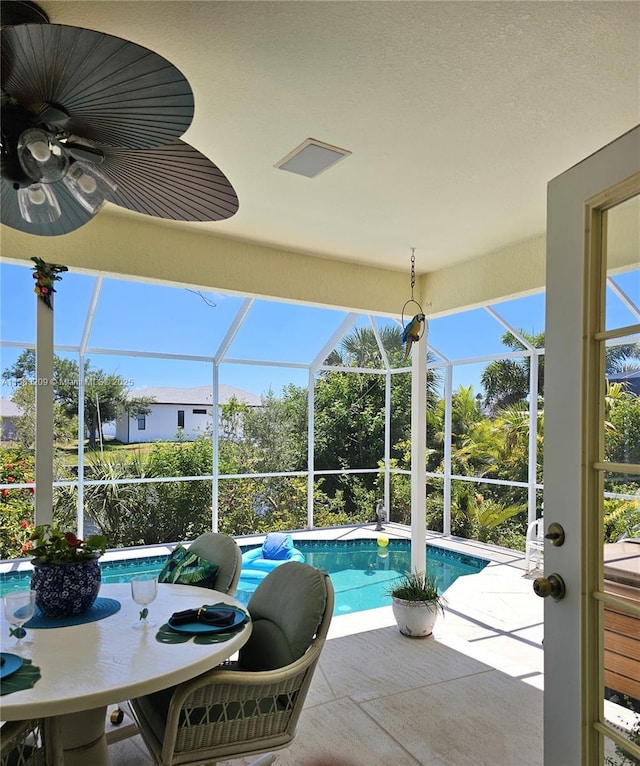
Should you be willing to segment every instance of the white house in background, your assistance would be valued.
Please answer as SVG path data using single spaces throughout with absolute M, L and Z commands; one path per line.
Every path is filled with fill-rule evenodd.
M 191 440 L 196 438 L 212 428 L 212 408 L 213 394 L 211 386 L 202 386 L 189 388 L 153 387 L 131 391 L 133 396 L 149 398 L 154 400 L 149 406 L 149 411 L 146 415 L 129 416 L 125 413 L 117 418 L 115 438 L 123 443 L 137 443 L 175 440 L 179 432 L 184 439 Z M 232 398 L 253 407 L 261 406 L 261 397 L 225 384 L 219 384 L 219 404 L 228 404 Z
M 0 398 L 0 442 L 15 441 L 17 433 L 16 424 L 17 420 L 22 414 L 22 408 L 10 399 L 6 398 Z

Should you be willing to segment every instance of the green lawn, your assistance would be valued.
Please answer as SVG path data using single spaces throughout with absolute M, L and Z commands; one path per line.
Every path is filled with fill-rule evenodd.
M 87 440 L 84 445 L 85 451 L 85 457 L 103 454 L 107 459 L 114 458 L 123 453 L 128 454 L 137 454 L 145 457 L 151 450 L 155 443 L 146 443 L 124 444 L 115 439 L 104 441 L 101 449 L 99 444 L 95 450 L 89 450 Z M 56 454 L 61 457 L 64 463 L 70 466 L 77 465 L 78 461 L 78 442 L 74 441 L 62 444 L 56 444 Z

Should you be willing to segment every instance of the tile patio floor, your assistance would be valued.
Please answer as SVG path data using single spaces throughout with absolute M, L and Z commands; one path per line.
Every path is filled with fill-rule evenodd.
M 432 638 L 412 640 L 399 634 L 389 607 L 335 617 L 299 723 L 296 739 L 289 747 L 278 752 L 277 764 L 281 766 L 416 766 L 420 764 L 456 766 L 542 766 L 543 602 L 532 593 L 532 576 L 525 575 L 522 554 L 462 541 L 445 540 L 429 535 L 429 542 L 493 560 L 480 574 L 459 578 L 446 592 L 448 605 L 445 617 L 439 618 Z M 113 743 L 109 748 L 113 766 L 148 766 L 152 763 L 139 736 Z M 407 537 L 408 528 L 385 524 L 385 534 L 389 537 Z M 375 535 L 372 526 L 335 534 L 343 537 Z M 244 766 L 254 759 L 224 761 L 224 766 Z M 316 536 L 327 538 L 326 529 Z

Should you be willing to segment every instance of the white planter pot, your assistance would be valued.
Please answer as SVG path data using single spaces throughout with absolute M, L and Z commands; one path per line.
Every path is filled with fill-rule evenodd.
M 404 635 L 412 637 L 425 637 L 431 635 L 437 618 L 437 610 L 434 602 L 425 602 L 409 601 L 393 597 L 392 600 L 392 607 L 393 613 L 401 633 Z

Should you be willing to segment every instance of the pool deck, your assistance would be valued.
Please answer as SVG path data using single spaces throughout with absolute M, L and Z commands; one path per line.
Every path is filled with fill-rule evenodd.
M 389 606 L 335 617 L 299 723 L 297 737 L 288 748 L 278 751 L 277 763 L 281 766 L 415 766 L 420 764 L 458 766 L 521 766 L 542 766 L 543 600 L 533 595 L 532 575 L 525 574 L 524 553 L 429 533 L 426 542 L 490 560 L 490 564 L 479 573 L 458 578 L 446 592 L 446 615 L 438 619 L 432 638 L 412 639 L 400 635 Z M 386 535 L 389 539 L 410 537 L 409 527 L 384 523 L 384 532 L 376 532 L 373 524 L 356 527 L 295 532 L 294 539 L 358 539 Z M 109 745 L 113 766 L 148 766 L 152 763 L 138 735 Z M 246 766 L 253 758 L 223 762 L 218 766 Z M 242 538 L 239 543 L 252 542 L 252 538 Z

